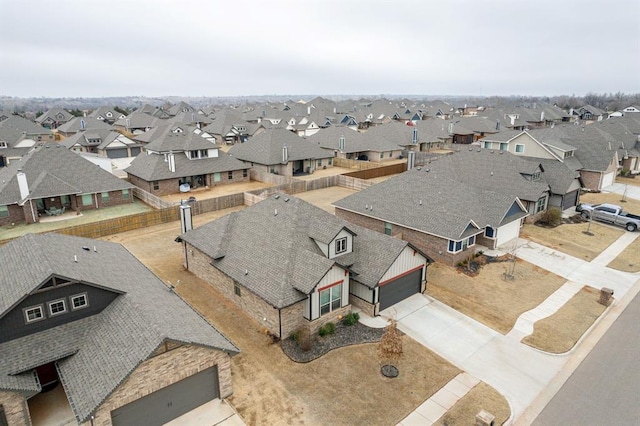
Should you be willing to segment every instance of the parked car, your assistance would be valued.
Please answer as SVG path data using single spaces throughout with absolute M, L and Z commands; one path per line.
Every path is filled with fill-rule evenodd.
M 610 204 L 602 204 L 596 205 L 583 203 L 576 206 L 576 211 L 580 212 L 581 215 L 585 220 L 590 218 L 619 226 L 625 227 L 627 231 L 633 232 L 640 228 L 640 216 L 625 212 L 623 210 L 621 206 Z

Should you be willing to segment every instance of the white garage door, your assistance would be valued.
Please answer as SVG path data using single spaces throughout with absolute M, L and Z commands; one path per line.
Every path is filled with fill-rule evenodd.
M 613 184 L 615 180 L 615 172 L 611 172 L 611 173 L 604 174 L 603 177 L 602 184 L 600 189 L 603 189 Z
M 519 236 L 520 226 L 520 220 L 516 220 L 503 226 L 498 228 L 497 233 L 497 246 L 500 246 L 511 241 Z

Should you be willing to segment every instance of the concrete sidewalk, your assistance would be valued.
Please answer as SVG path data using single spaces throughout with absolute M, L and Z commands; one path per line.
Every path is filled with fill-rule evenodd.
M 602 191 L 605 192 L 618 193 L 616 194 L 626 195 L 626 197 L 635 199 L 640 201 L 640 186 L 629 184 L 618 183 L 614 183 L 613 185 L 603 188 Z
M 640 232 L 626 232 L 589 263 L 595 265 L 606 266 L 617 257 L 632 243 L 640 236 Z M 638 255 L 640 258 L 640 253 Z

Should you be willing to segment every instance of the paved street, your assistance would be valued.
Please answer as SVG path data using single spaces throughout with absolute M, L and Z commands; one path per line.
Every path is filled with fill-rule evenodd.
M 640 351 L 640 332 L 637 325 L 640 314 L 640 294 L 638 294 L 575 371 L 534 422 L 534 426 L 577 425 L 585 426 L 594 425 L 640 425 L 640 374 L 638 358 Z

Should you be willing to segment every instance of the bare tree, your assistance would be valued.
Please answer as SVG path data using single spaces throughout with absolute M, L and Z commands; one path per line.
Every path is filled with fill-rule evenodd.
M 398 375 L 398 363 L 404 355 L 402 337 L 400 332 L 397 328 L 397 323 L 393 318 L 385 329 L 385 332 L 380 341 L 377 347 L 377 353 L 382 365 L 382 372 L 385 376 L 394 377 Z

